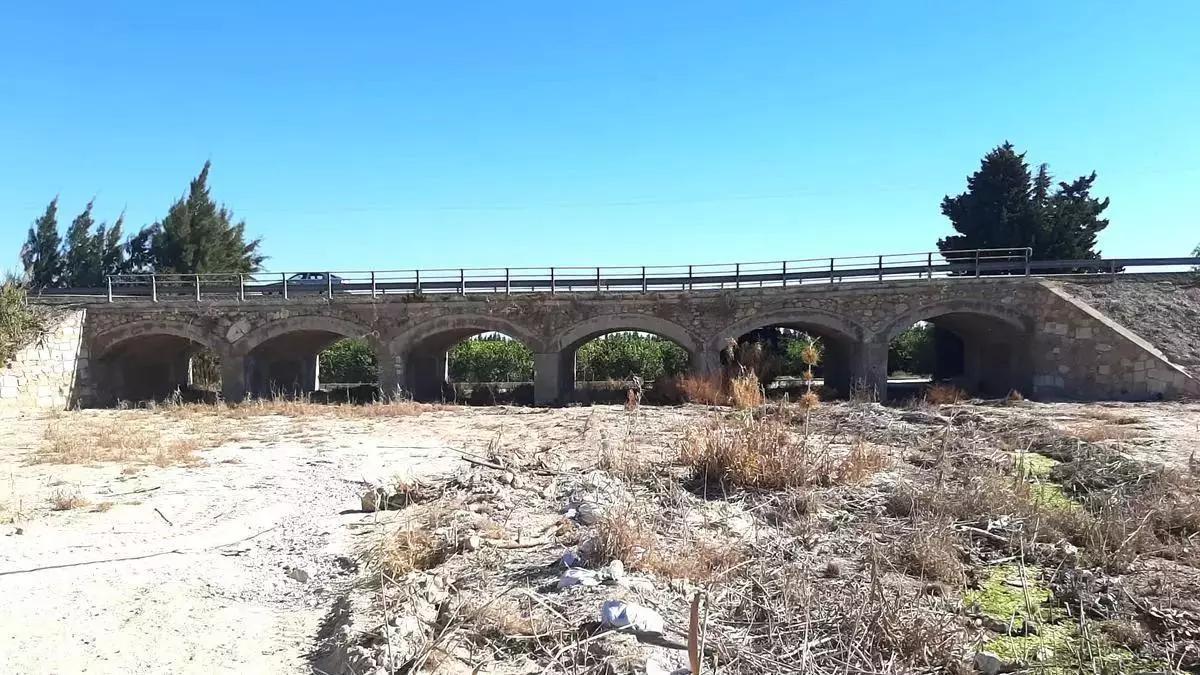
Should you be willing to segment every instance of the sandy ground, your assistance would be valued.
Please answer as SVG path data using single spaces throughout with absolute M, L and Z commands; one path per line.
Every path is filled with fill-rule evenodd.
M 326 415 L 297 419 L 274 415 L 222 421 L 236 429 L 230 440 L 202 451 L 195 465 L 161 467 L 114 462 L 82 466 L 30 463 L 48 424 L 92 423 L 102 419 L 169 428 L 179 423 L 168 414 L 139 411 L 89 411 L 55 414 L 4 414 L 0 422 L 0 673 L 236 672 L 249 673 L 311 673 L 308 656 L 334 599 L 354 581 L 354 529 L 373 517 L 358 510 L 365 485 L 401 474 L 427 478 L 466 470 L 461 451 L 484 454 L 491 442 L 533 451 L 576 445 L 580 453 L 591 452 L 580 439 L 610 430 L 618 435 L 631 418 L 616 407 L 555 409 L 463 408 L 385 419 L 347 419 Z M 1098 406 L 1033 404 L 1023 410 L 1067 427 L 1109 424 L 1123 433 L 1132 454 L 1172 464 L 1185 464 L 1200 438 L 1200 404 L 1162 404 Z M 666 450 L 684 427 L 712 414 L 699 407 L 645 409 L 638 419 L 644 441 Z M 90 505 L 64 511 L 51 511 L 51 495 L 66 489 L 77 491 Z

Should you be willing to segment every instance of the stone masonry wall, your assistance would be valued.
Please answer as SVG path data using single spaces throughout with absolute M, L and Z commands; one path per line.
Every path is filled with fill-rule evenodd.
M 1149 398 L 1174 398 L 1200 395 L 1200 383 L 1150 343 L 1072 294 L 1060 283 L 1044 282 L 1048 294 L 1038 307 L 1039 317 L 1033 357 L 1035 362 L 1034 394 L 1041 397 L 1059 397 L 1142 400 Z
M 88 303 L 82 364 L 90 352 L 99 365 L 116 346 L 153 334 L 175 335 L 211 348 L 221 358 L 227 398 L 245 395 L 245 374 L 275 338 L 306 330 L 367 339 L 377 353 L 385 392 L 407 385 L 406 369 L 416 356 L 433 355 L 464 336 L 494 330 L 518 339 L 534 352 L 538 369 L 535 387 L 540 402 L 558 401 L 571 385 L 572 351 L 589 338 L 616 330 L 647 331 L 674 340 L 690 352 L 695 370 L 712 370 L 726 341 L 763 326 L 788 325 L 813 332 L 838 346 L 853 379 L 879 391 L 886 390 L 888 340 L 915 322 L 947 315 L 974 337 L 973 358 L 1002 371 L 1010 365 L 1021 370 L 1017 386 L 1025 394 L 1045 398 L 1150 398 L 1200 394 L 1197 381 L 1136 335 L 1136 327 L 1122 326 L 1063 290 L 1057 282 L 1025 277 L 988 277 L 933 280 L 819 284 L 788 287 L 637 293 L 448 294 L 296 298 L 176 300 L 160 302 Z
M 69 407 L 81 398 L 87 398 L 87 391 L 80 384 L 88 375 L 88 352 L 83 342 L 83 335 L 87 311 L 82 308 L 61 313 L 51 331 L 40 340 L 19 350 L 12 360 L 0 368 L 0 408 L 54 408 L 63 409 Z

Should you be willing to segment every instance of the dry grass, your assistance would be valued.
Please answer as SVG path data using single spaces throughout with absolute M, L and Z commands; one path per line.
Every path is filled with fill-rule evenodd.
M 183 439 L 169 442 L 159 448 L 152 461 L 156 466 L 163 467 L 175 465 L 191 465 L 199 462 L 198 453 L 200 449 L 199 443 L 191 439 Z
M 844 456 L 837 458 L 830 453 L 828 446 L 819 446 L 805 438 L 795 438 L 791 430 L 786 409 L 780 412 L 756 417 L 747 417 L 690 429 L 686 433 L 680 448 L 680 463 L 692 467 L 698 477 L 742 487 L 776 490 L 814 485 L 852 484 L 860 483 L 887 465 L 888 458 L 883 450 L 860 439 L 856 440 Z
M 746 558 L 745 553 L 737 546 L 706 541 L 692 541 L 683 545 L 680 551 L 669 553 L 660 550 L 651 555 L 642 567 L 660 576 L 670 579 L 686 579 L 696 582 L 706 582 L 723 575 L 744 562 Z
M 897 541 L 893 549 L 894 561 L 898 569 L 908 574 L 930 580 L 956 585 L 962 585 L 964 578 L 964 567 L 957 537 L 952 533 L 949 522 L 924 521 L 918 523 L 913 530 Z
M 1117 425 L 1128 425 L 1140 423 L 1142 420 L 1138 417 L 1119 410 L 1111 410 L 1101 409 L 1092 413 L 1092 417 L 1101 421 Z
M 614 505 L 597 523 L 594 536 L 587 551 L 587 560 L 594 565 L 603 565 L 613 560 L 620 560 L 630 570 L 645 569 L 647 564 L 653 557 L 656 545 L 656 536 L 652 525 L 646 517 L 638 517 L 636 504 Z
M 815 451 L 810 445 L 794 441 L 785 422 L 774 415 L 757 418 L 750 417 L 688 430 L 684 437 L 680 453 L 680 461 L 694 469 L 697 475 L 706 479 L 750 488 L 781 489 L 811 484 L 829 473 L 828 456 Z
M 637 481 L 652 477 L 654 473 L 654 464 L 648 460 L 627 440 L 619 443 L 606 440 L 601 443 L 598 467 L 618 477 L 628 481 Z
M 719 374 L 710 374 L 706 375 L 688 376 L 678 379 L 678 385 L 683 399 L 689 402 L 705 405 L 728 405 L 729 398 L 725 391 L 723 376 Z
M 765 394 L 758 378 L 755 374 L 750 373 L 738 377 L 732 378 L 729 382 L 730 401 L 735 409 L 752 409 L 763 405 L 766 399 Z
M 835 466 L 835 482 L 849 485 L 861 483 L 872 477 L 888 465 L 889 459 L 885 450 L 867 442 L 860 437 L 854 441 L 849 452 Z
M 511 598 L 503 598 L 476 609 L 469 613 L 474 616 L 474 625 L 480 636 L 490 639 L 509 640 L 517 638 L 526 638 L 546 634 L 559 627 L 554 617 L 542 609 L 540 605 L 529 602 L 524 605 Z
M 165 424 L 146 413 L 126 413 L 119 416 L 96 416 L 83 413 L 65 413 L 53 418 L 47 427 L 42 441 L 29 458 L 30 463 L 67 464 L 88 464 L 100 462 L 120 462 L 132 464 L 153 464 L 158 466 L 191 465 L 199 462 L 198 452 L 204 447 L 215 447 L 227 441 L 232 431 L 232 424 L 213 424 L 196 421 L 184 426 Z
M 388 579 L 397 579 L 413 571 L 430 569 L 443 563 L 454 550 L 451 545 L 426 530 L 414 530 L 404 529 L 384 538 L 375 553 L 373 562 Z
M 1113 423 L 1101 422 L 1100 423 L 1090 424 L 1075 432 L 1075 436 L 1080 440 L 1090 443 L 1098 443 L 1107 441 L 1124 440 L 1130 437 L 1130 432 L 1119 424 L 1126 424 L 1130 422 Z
M 49 499 L 52 511 L 65 511 L 80 508 L 88 505 L 90 503 L 76 490 L 56 489 L 51 495 Z
M 924 400 L 930 404 L 937 405 L 955 404 L 968 399 L 969 397 L 965 391 L 956 386 L 948 384 L 934 384 L 925 391 Z
M 315 403 L 306 398 L 276 398 L 255 399 L 239 403 L 221 403 L 211 404 L 199 403 L 162 406 L 158 410 L 175 417 L 216 416 L 231 419 L 240 419 L 274 415 L 290 417 L 331 416 L 342 419 L 368 419 L 415 416 L 428 412 L 451 410 L 453 406 L 398 400 L 363 404 L 341 403 Z

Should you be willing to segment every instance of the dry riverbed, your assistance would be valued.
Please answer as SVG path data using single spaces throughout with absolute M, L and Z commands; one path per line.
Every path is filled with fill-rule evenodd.
M 703 640 L 703 672 L 940 672 L 1001 666 L 1040 666 L 1043 672 L 1132 672 L 1200 664 L 1200 586 L 1194 540 L 1200 524 L 1192 470 L 1200 432 L 1200 404 L 1087 405 L 991 402 L 905 409 L 846 403 L 739 411 L 703 407 L 435 408 L 412 405 L 329 407 L 285 404 L 12 414 L 0 420 L 0 673 L 220 672 L 669 673 L 688 668 L 689 631 Z M 1137 516 L 1118 532 L 1108 521 Z M 692 604 L 698 597 L 697 628 L 690 628 Z

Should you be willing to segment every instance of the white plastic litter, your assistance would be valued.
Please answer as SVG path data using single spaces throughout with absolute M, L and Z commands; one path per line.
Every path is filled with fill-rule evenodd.
M 586 586 L 595 586 L 601 583 L 599 576 L 595 571 L 583 568 L 568 568 L 560 577 L 558 584 L 558 588 L 563 589 L 579 585 Z
M 664 633 L 664 620 L 657 612 L 649 608 L 639 605 L 617 600 L 605 601 L 601 608 L 600 617 L 602 625 L 613 628 L 631 628 L 638 631 L 652 633 Z

